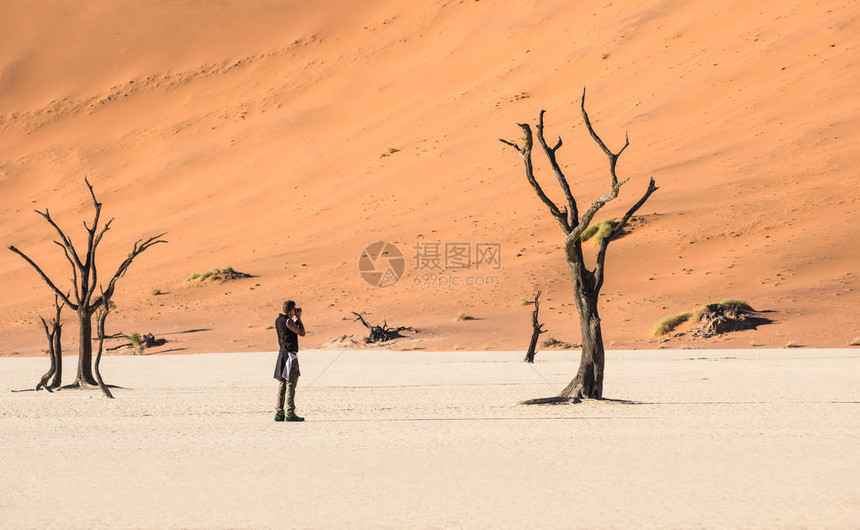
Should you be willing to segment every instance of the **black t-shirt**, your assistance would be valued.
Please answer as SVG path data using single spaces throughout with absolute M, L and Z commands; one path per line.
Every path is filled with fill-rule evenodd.
M 290 318 L 283 314 L 281 314 L 276 318 L 275 327 L 277 332 L 280 351 L 291 352 L 298 352 L 299 347 L 298 340 L 298 335 L 287 327 L 287 320 Z

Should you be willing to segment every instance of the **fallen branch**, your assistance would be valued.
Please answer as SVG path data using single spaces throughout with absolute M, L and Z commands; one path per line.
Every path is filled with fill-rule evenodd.
M 384 321 L 382 326 L 368 324 L 362 316 L 356 312 L 352 312 L 357 318 L 353 321 L 360 321 L 369 331 L 369 336 L 365 339 L 367 343 L 385 342 L 393 339 L 405 337 L 400 333 L 403 331 L 414 331 L 413 328 L 406 326 L 400 326 L 396 328 L 389 328 L 387 325 L 387 321 Z

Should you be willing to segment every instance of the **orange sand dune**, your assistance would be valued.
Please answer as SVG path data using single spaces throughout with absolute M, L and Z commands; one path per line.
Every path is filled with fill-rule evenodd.
M 611 245 L 601 311 L 608 348 L 658 347 L 843 346 L 858 337 L 858 183 L 860 7 L 854 2 L 583 2 L 484 2 L 267 2 L 152 4 L 117 2 L 36 6 L 17 0 L 0 5 L 0 243 L 23 248 L 57 278 L 69 273 L 49 227 L 30 210 L 45 207 L 81 241 L 81 222 L 92 214 L 83 178 L 88 175 L 114 224 L 101 249 L 102 276 L 115 267 L 138 237 L 167 230 L 170 242 L 143 254 L 121 281 L 109 332 L 151 332 L 171 340 L 162 350 L 188 352 L 274 349 L 272 322 L 284 298 L 296 298 L 305 309 L 309 346 L 323 346 L 344 335 L 363 333 L 349 311 L 364 311 L 369 320 L 419 327 L 418 340 L 404 341 L 398 348 L 524 349 L 530 332 L 530 308 L 519 301 L 544 290 L 543 314 L 550 336 L 574 342 L 580 337 L 558 227 L 527 184 L 518 155 L 496 139 L 519 137 L 517 122 L 532 122 L 546 108 L 548 134 L 565 138 L 559 157 L 582 208 L 608 189 L 606 159 L 584 129 L 578 107 L 582 86 L 588 86 L 588 109 L 598 131 L 614 150 L 631 137 L 618 171 L 631 180 L 597 218 L 619 217 L 641 194 L 652 175 L 661 188 L 643 208 L 635 232 Z M 34 272 L 12 252 L 0 252 L 0 353 L 34 354 L 44 347 L 37 316 L 50 314 L 52 296 Z M 657 318 L 728 297 L 744 299 L 776 320 L 770 325 L 708 341 L 684 336 L 662 344 L 649 337 Z M 489 285 L 424 285 L 413 247 L 431 242 L 501 245 L 501 267 L 440 273 L 446 281 L 480 281 Z M 377 239 L 395 243 L 406 257 L 405 277 L 389 288 L 373 288 L 357 272 L 361 249 Z M 228 265 L 255 277 L 222 284 L 186 282 L 188 275 Z M 536 159 L 539 178 L 554 199 L 563 198 L 543 158 Z

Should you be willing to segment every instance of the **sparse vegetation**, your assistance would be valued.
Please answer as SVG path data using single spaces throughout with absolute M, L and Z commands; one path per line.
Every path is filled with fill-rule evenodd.
M 121 345 L 111 349 L 131 346 L 135 355 L 143 355 L 144 349 L 163 345 L 168 341 L 165 339 L 157 338 L 151 333 L 146 333 L 142 335 L 136 331 L 125 337 L 129 340 L 129 344 Z
M 733 299 L 725 299 L 719 302 L 722 306 L 728 306 L 749 311 L 755 311 L 747 302 L 739 300 Z
M 243 278 L 251 277 L 252 275 L 237 271 L 230 266 L 223 268 L 215 268 L 205 272 L 192 274 L 185 280 L 189 282 L 194 281 L 203 282 L 208 280 L 221 282 Z
M 582 233 L 580 236 L 580 241 L 587 241 L 592 238 L 594 238 L 593 243 L 599 246 L 604 238 L 610 235 L 615 226 L 615 218 L 609 218 L 588 226 Z
M 856 337 L 858 338 L 854 338 L 849 344 L 851 346 L 860 346 L 860 337 Z
M 784 346 L 787 348 L 800 348 L 803 346 L 802 345 L 794 341 L 790 341 Z
M 162 294 L 162 292 L 160 289 L 154 288 L 153 290 L 152 288 L 151 294 L 154 296 L 158 296 Z
M 391 155 L 400 151 L 401 150 L 395 147 L 389 147 L 387 151 L 380 154 L 380 158 L 391 156 Z
M 669 333 L 685 322 L 687 322 L 694 314 L 689 312 L 684 312 L 665 317 L 659 320 L 652 331 L 652 336 L 661 336 Z
M 477 319 L 473 316 L 469 315 L 464 312 L 460 312 L 455 320 L 460 321 L 474 320 Z
M 698 324 L 692 335 L 706 338 L 723 333 L 748 329 L 755 329 L 758 325 L 771 323 L 770 319 L 760 316 L 745 302 L 737 300 L 728 299 L 718 303 L 710 303 L 698 308 L 693 314 L 693 320 Z
M 579 347 L 579 345 L 577 344 L 559 340 L 551 336 L 550 336 L 540 342 L 542 347 L 553 347 L 565 349 L 570 349 Z
M 134 350 L 134 354 L 139 355 L 143 353 L 145 346 L 143 340 L 138 332 L 133 332 L 127 337 L 131 344 Z
M 694 322 L 700 322 L 705 314 L 714 310 L 718 308 L 719 304 L 715 303 L 711 303 L 698 307 L 693 313 L 692 318 Z
M 722 308 L 734 311 L 755 311 L 747 302 L 734 299 L 725 299 L 717 303 L 710 303 L 697 308 L 693 313 L 692 317 L 695 322 L 701 321 L 702 317 L 707 314 L 713 312 Z

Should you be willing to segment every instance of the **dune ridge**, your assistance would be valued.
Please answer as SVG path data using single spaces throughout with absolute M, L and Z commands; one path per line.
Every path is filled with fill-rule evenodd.
M 547 109 L 547 137 L 563 136 L 560 160 L 581 206 L 606 191 L 608 178 L 603 155 L 587 136 L 578 114 L 579 96 L 587 85 L 589 114 L 604 139 L 615 149 L 631 136 L 618 170 L 631 178 L 618 201 L 599 213 L 599 220 L 621 214 L 654 176 L 660 189 L 643 209 L 637 229 L 611 246 L 601 309 L 608 348 L 721 347 L 845 346 L 858 336 L 858 180 L 854 174 L 860 122 L 856 94 L 860 10 L 854 2 L 766 2 L 755 7 L 728 0 L 698 6 L 685 2 L 646 0 L 623 4 L 547 2 L 440 2 L 408 6 L 398 2 L 296 4 L 223 2 L 216 9 L 193 3 L 149 9 L 127 2 L 42 6 L 10 1 L 0 8 L 0 135 L 0 242 L 24 249 L 55 276 L 65 277 L 67 268 L 32 209 L 48 207 L 64 227 L 74 227 L 90 215 L 83 175 L 88 175 L 114 224 L 103 245 L 100 263 L 109 271 L 139 236 L 167 231 L 171 244 L 140 259 L 120 284 L 109 329 L 181 336 L 169 348 L 184 352 L 260 350 L 274 345 L 270 326 L 283 298 L 297 298 L 307 310 L 308 346 L 320 347 L 343 335 L 363 332 L 348 313 L 363 310 L 371 320 L 420 328 L 422 342 L 404 344 L 403 348 L 525 349 L 530 331 L 530 310 L 518 301 L 543 288 L 545 326 L 558 340 L 578 341 L 578 326 L 560 246 L 561 233 L 525 181 L 519 157 L 496 140 L 517 137 L 516 122 L 534 122 L 540 109 Z M 0 254 L 2 354 L 37 354 L 42 348 L 37 314 L 49 312 L 51 295 L 32 270 L 8 251 Z M 744 299 L 757 309 L 772 311 L 774 324 L 705 341 L 682 337 L 658 343 L 648 336 L 658 318 L 729 297 Z M 503 265 L 496 271 L 443 272 L 443 277 L 496 276 L 499 284 L 476 287 L 423 285 L 412 254 L 418 242 L 500 243 Z M 407 274 L 393 287 L 377 290 L 362 280 L 356 267 L 361 250 L 376 239 L 396 243 L 407 259 Z M 187 275 L 227 265 L 255 277 L 218 285 L 188 286 Z M 538 177 L 553 200 L 562 198 L 544 159 L 535 157 Z M 463 311 L 478 317 L 467 322 L 455 319 Z

